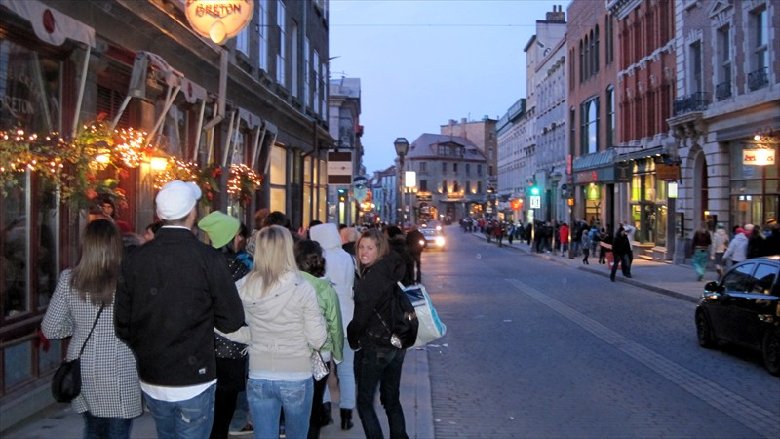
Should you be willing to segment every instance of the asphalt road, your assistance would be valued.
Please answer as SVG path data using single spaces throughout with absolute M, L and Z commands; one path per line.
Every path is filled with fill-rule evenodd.
M 448 227 L 448 251 L 423 255 L 423 280 L 448 328 L 448 335 L 428 350 L 435 434 L 437 438 L 627 438 L 636 437 L 713 438 L 780 437 L 780 379 L 770 376 L 763 368 L 758 355 L 736 348 L 709 350 L 698 347 L 693 320 L 695 304 L 622 283 L 611 283 L 607 278 L 513 250 L 490 245 L 456 227 Z

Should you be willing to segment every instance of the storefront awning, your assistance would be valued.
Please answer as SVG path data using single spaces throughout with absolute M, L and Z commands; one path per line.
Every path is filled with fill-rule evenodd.
M 95 29 L 60 12 L 36 0 L 0 0 L 0 6 L 5 7 L 30 22 L 37 37 L 50 44 L 60 47 L 68 39 L 80 42 L 92 47 L 96 47 Z
M 652 147 L 621 154 L 617 156 L 617 161 L 629 161 L 641 159 L 663 154 L 667 153 L 666 147 L 660 145 Z
M 611 167 L 617 154 L 614 149 L 611 148 L 600 152 L 589 154 L 588 155 L 576 157 L 573 162 L 573 171 L 579 171 L 589 170 L 607 167 Z

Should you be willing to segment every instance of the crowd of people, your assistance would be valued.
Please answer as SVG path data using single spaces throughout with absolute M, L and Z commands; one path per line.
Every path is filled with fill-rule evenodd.
M 575 220 L 572 224 L 555 221 L 536 221 L 527 223 L 487 218 L 476 219 L 468 217 L 461 220 L 460 224 L 464 232 L 484 233 L 488 243 L 495 242 L 500 248 L 506 238 L 511 246 L 513 240 L 523 241 L 536 253 L 558 254 L 563 257 L 575 258 L 582 257 L 583 264 L 590 264 L 590 257 L 598 256 L 598 263 L 611 265 L 610 278 L 613 282 L 619 267 L 624 277 L 631 278 L 631 268 L 634 257 L 633 248 L 636 228 L 627 221 L 621 221 L 613 233 L 612 226 L 600 227 L 596 221 Z M 754 224 L 736 225 L 729 234 L 722 223 L 718 223 L 713 232 L 705 221 L 691 235 L 691 259 L 698 281 L 703 280 L 706 269 L 712 262 L 719 277 L 730 266 L 747 259 L 780 254 L 780 225 L 775 221 L 771 221 L 762 228 Z
M 318 438 L 321 426 L 332 423 L 328 376 L 316 380 L 312 374 L 315 355 L 327 364 L 338 382 L 340 429 L 353 429 L 356 410 L 367 439 L 384 437 L 374 407 L 375 395 L 379 390 L 393 438 L 408 438 L 400 398 L 400 380 L 406 350 L 395 346 L 379 325 L 391 319 L 389 301 L 399 281 L 408 284 L 421 281 L 421 236 L 414 228 L 405 234 L 397 226 L 358 229 L 314 220 L 308 227 L 294 230 L 283 212 L 257 211 L 252 232 L 235 217 L 216 211 L 198 219 L 200 190 L 194 183 L 174 180 L 162 187 L 155 198 L 156 218 L 141 235 L 134 235 L 116 221 L 113 203 L 103 203 L 86 227 L 77 265 L 63 271 L 41 327 L 47 338 L 73 338 L 65 358 L 82 357 L 82 392 L 72 403 L 74 410 L 84 415 L 84 438 L 130 438 L 133 419 L 142 414 L 144 405 L 154 419 L 158 438 L 227 438 L 230 433 L 250 433 L 257 437 Z M 83 354 L 77 349 L 87 340 Z M 94 335 L 88 336 L 94 322 Z

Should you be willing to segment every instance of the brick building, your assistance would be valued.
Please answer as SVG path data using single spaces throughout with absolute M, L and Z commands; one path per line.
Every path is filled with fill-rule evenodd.
M 619 128 L 617 121 L 617 49 L 614 18 L 608 13 L 603 2 L 573 1 L 567 9 L 568 22 L 566 36 L 567 58 L 567 149 L 572 162 L 568 188 L 574 196 L 572 219 L 586 220 L 611 229 L 616 223 L 616 217 L 628 195 L 626 185 L 619 183 L 625 180 L 625 172 L 616 162 Z
M 679 180 L 679 165 L 668 158 L 674 144 L 667 121 L 671 115 L 675 89 L 675 33 L 674 22 L 675 1 L 640 1 L 612 0 L 607 2 L 608 11 L 614 18 L 617 41 L 618 81 L 616 96 L 619 132 L 618 143 L 625 148 L 616 160 L 629 168 L 631 179 L 628 185 L 628 206 L 621 205 L 615 212 L 617 221 L 633 225 L 637 230 L 634 236 L 635 253 L 671 258 L 674 243 L 666 241 L 674 219 L 669 214 L 668 182 Z

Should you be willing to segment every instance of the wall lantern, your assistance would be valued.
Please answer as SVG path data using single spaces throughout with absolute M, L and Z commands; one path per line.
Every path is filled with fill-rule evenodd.
M 253 14 L 253 0 L 186 0 L 185 14 L 192 28 L 201 36 L 210 38 L 216 44 L 223 44 L 226 40 L 235 36 L 251 21 Z
M 674 199 L 678 198 L 678 182 L 674 181 L 670 181 L 669 183 L 668 181 L 667 194 L 668 198 L 672 198 Z
M 149 161 L 150 161 L 150 166 L 151 170 L 156 171 L 163 171 L 167 169 L 168 165 L 168 159 L 165 157 L 156 156 L 152 156 Z

